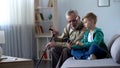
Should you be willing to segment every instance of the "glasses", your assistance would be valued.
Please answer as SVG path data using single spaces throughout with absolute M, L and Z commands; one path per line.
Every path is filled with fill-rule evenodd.
M 69 21 L 67 22 L 76 22 L 78 20 L 74 19 Z

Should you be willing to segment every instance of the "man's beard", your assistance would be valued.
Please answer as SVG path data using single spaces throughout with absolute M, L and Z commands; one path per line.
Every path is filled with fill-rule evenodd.
M 71 25 L 71 27 L 73 30 L 77 28 L 77 25 Z

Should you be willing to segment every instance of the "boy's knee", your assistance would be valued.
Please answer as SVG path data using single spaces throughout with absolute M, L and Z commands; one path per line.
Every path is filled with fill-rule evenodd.
M 91 53 L 94 53 L 98 47 L 98 45 L 96 44 L 92 44 L 89 49 L 90 54 Z
M 89 47 L 94 48 L 98 47 L 98 45 L 97 44 L 93 44 Z

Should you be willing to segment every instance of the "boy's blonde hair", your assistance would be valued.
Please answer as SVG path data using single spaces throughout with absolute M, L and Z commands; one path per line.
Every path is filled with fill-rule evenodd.
M 95 25 L 97 21 L 97 16 L 93 13 L 91 12 L 89 13 L 85 16 L 84 16 L 82 20 L 86 18 L 90 20 L 92 20 L 90 19 L 94 20 Z

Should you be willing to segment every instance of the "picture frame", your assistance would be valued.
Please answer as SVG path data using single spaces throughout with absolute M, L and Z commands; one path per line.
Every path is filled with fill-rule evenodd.
M 109 7 L 110 5 L 110 0 L 97 0 L 98 2 L 98 7 Z

